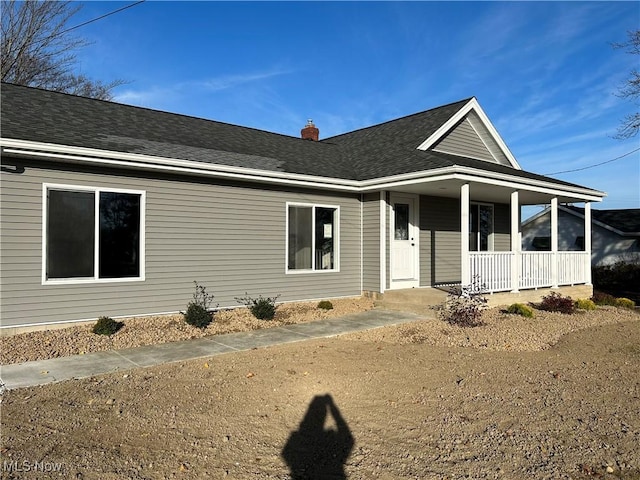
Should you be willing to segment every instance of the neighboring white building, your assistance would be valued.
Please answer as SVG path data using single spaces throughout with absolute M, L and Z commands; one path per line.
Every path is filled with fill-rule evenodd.
M 592 265 L 598 265 L 611 264 L 621 260 L 626 261 L 640 259 L 640 209 L 597 210 L 592 208 Z M 558 251 L 584 251 L 584 208 L 560 205 L 558 209 Z M 522 224 L 522 249 L 526 251 L 549 251 L 551 243 L 551 229 L 550 208 L 548 207 L 537 214 L 525 220 Z

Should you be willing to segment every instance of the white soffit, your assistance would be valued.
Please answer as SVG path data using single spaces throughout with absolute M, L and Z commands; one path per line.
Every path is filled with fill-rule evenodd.
M 426 151 L 446 136 L 448 132 L 471 112 L 475 113 L 480 121 L 481 125 L 485 128 L 493 139 L 504 156 L 512 167 L 521 170 L 520 166 L 497 131 L 480 106 L 476 98 L 474 96 L 457 112 L 435 132 L 421 144 L 417 148 L 417 149 Z

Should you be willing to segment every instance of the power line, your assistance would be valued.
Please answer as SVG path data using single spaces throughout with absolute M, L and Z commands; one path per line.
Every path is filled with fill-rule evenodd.
M 59 36 L 84 26 L 102 19 L 125 10 L 133 7 L 144 2 L 146 0 L 140 0 L 136 2 L 125 6 L 105 14 L 95 18 L 69 28 L 59 33 L 57 36 Z
M 546 175 L 553 175 L 573 172 L 580 171 L 596 167 L 602 165 L 610 163 L 625 157 L 634 153 L 640 151 L 640 147 L 633 150 L 618 157 L 602 162 L 588 166 L 575 169 L 543 174 Z

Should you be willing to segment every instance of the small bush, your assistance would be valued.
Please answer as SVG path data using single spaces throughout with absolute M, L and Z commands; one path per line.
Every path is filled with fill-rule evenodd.
M 186 323 L 195 327 L 203 329 L 207 327 L 213 320 L 213 313 L 208 311 L 200 305 L 194 302 L 189 302 L 186 313 L 183 314 L 185 319 Z
M 532 308 L 524 304 L 518 303 L 514 303 L 507 308 L 507 313 L 514 314 L 529 318 L 532 318 L 534 315 Z
M 627 298 L 621 297 L 623 298 L 617 298 L 616 301 L 616 306 L 618 307 L 630 309 L 634 309 L 636 305 L 633 301 Z
M 591 299 L 596 305 L 605 306 L 605 305 L 610 306 L 616 306 L 618 300 L 614 296 L 604 292 L 599 291 L 595 291 Z
M 111 318 L 106 316 L 101 316 L 97 321 L 95 325 L 93 326 L 92 331 L 94 334 L 103 335 L 112 335 L 122 328 L 125 323 L 116 321 Z
M 257 299 L 249 296 L 246 292 L 244 297 L 236 297 L 235 300 L 247 306 L 254 317 L 261 320 L 272 320 L 275 316 L 277 308 L 275 303 L 280 295 L 273 297 L 263 297 L 261 294 Z
M 333 306 L 331 302 L 327 300 L 323 300 L 318 303 L 317 308 L 326 310 L 330 310 L 333 309 Z
M 565 314 L 571 314 L 575 312 L 575 304 L 571 297 L 564 297 L 557 292 L 553 292 L 548 295 L 543 297 L 541 303 L 537 306 L 542 310 L 553 312 L 559 312 Z
M 575 301 L 575 306 L 577 309 L 586 310 L 594 310 L 597 308 L 595 303 L 592 300 L 588 299 L 579 299 Z
M 197 328 L 206 328 L 213 320 L 213 313 L 210 309 L 213 302 L 214 296 L 207 293 L 206 291 L 206 287 L 200 285 L 194 280 L 195 287 L 195 291 L 193 295 L 193 299 L 187 306 L 187 312 L 182 312 L 186 323 Z M 218 306 L 217 304 L 214 308 Z
M 466 327 L 473 327 L 482 325 L 481 319 L 482 311 L 486 308 L 487 300 L 482 294 L 486 289 L 480 282 L 478 277 L 475 277 L 471 285 L 460 287 L 455 287 L 448 295 L 447 299 L 444 304 L 438 308 L 438 316 L 443 320 L 455 325 Z

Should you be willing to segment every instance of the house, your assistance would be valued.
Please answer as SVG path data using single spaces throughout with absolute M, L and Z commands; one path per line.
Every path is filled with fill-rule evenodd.
M 593 266 L 611 264 L 621 261 L 640 260 L 640 209 L 617 209 L 605 210 L 591 209 L 592 224 L 591 261 Z M 585 236 L 584 231 L 585 208 L 570 205 L 559 205 L 558 210 L 558 251 L 584 251 Z M 550 207 L 547 208 L 525 220 L 522 225 L 522 248 L 527 251 L 545 251 L 550 249 Z
M 585 237 L 590 236 L 590 203 L 603 200 L 604 192 L 523 171 L 474 97 L 320 141 L 318 129 L 311 121 L 297 138 L 229 124 L 9 84 L 2 84 L 1 189 L 2 244 L 0 252 L 2 329 L 95 319 L 102 315 L 116 317 L 180 312 L 191 298 L 194 280 L 207 287 L 221 307 L 236 306 L 235 296 L 280 294 L 282 302 L 380 294 L 390 290 L 470 283 L 477 276 L 490 292 L 510 292 L 516 297 L 529 289 L 581 285 L 590 292 L 589 247 L 581 252 L 522 252 L 520 246 L 520 206 L 549 202 L 556 213 L 559 202 L 585 204 Z M 558 234 L 552 227 L 552 245 Z

